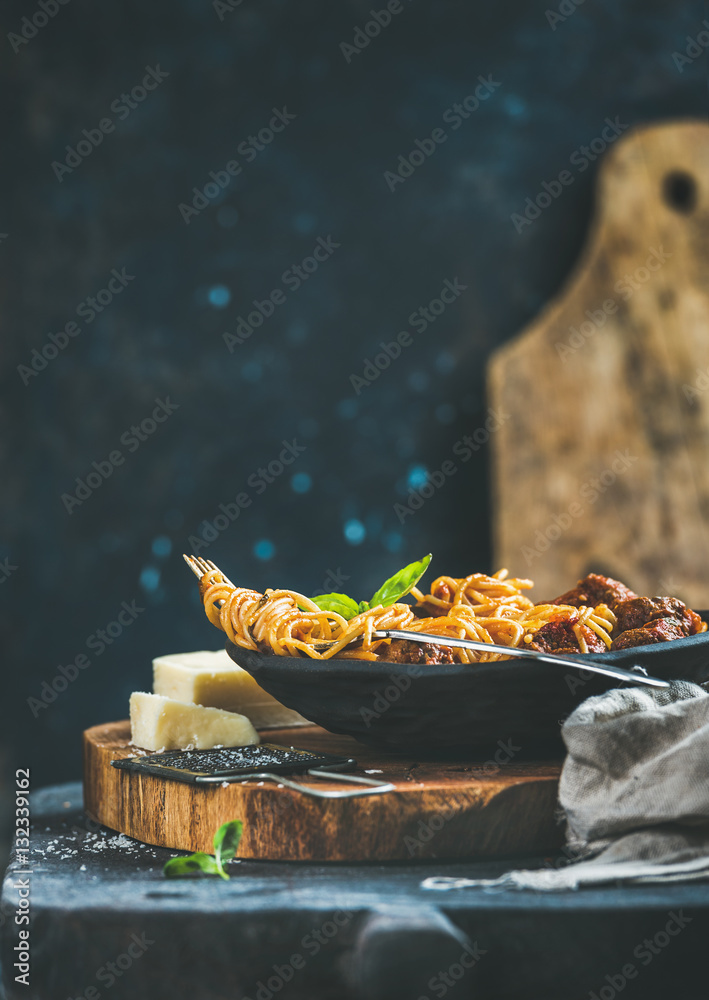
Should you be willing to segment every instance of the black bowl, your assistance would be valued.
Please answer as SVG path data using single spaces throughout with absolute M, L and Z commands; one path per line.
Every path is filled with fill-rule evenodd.
M 469 748 L 494 750 L 501 741 L 530 753 L 562 749 L 559 731 L 564 718 L 586 698 L 618 685 L 612 678 L 517 658 L 489 663 L 418 666 L 380 661 L 328 660 L 268 655 L 246 650 L 227 641 L 226 648 L 231 658 L 255 677 L 259 684 L 281 702 L 331 732 L 351 736 L 362 742 L 399 749 L 433 752 Z M 665 679 L 684 679 L 699 683 L 709 680 L 709 631 L 699 635 L 654 645 L 590 655 L 590 659 L 626 667 L 641 666 L 651 675 Z M 699 612 L 706 621 L 708 612 Z

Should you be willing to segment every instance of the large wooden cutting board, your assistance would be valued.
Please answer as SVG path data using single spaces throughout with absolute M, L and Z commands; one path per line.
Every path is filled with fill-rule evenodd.
M 485 857 L 556 849 L 563 841 L 563 832 L 554 819 L 560 765 L 556 763 L 496 763 L 491 760 L 427 763 L 404 755 L 372 750 L 347 737 L 336 736 L 316 727 L 266 731 L 261 736 L 266 741 L 354 757 L 360 768 L 352 773 L 379 772 L 368 776 L 397 786 L 394 792 L 345 800 L 316 800 L 275 784 L 251 782 L 200 787 L 112 768 L 111 760 L 133 755 L 128 720 L 94 727 L 84 733 L 84 800 L 90 816 L 108 827 L 153 845 L 212 853 L 213 832 L 226 820 L 241 819 L 245 826 L 238 857 L 262 859 L 304 861 L 375 861 Z M 347 787 L 313 779 L 309 779 L 319 787 Z
M 709 124 L 687 121 L 638 129 L 621 138 L 607 152 L 599 170 L 595 219 L 587 245 L 563 291 L 526 330 L 491 357 L 488 381 L 490 404 L 508 417 L 492 436 L 495 563 L 536 580 L 536 600 L 557 596 L 588 571 L 600 571 L 623 580 L 640 594 L 675 594 L 696 607 L 709 607 Z

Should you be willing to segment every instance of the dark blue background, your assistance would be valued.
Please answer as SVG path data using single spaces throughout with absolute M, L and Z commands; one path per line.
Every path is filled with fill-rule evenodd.
M 414 515 L 401 524 L 392 506 L 451 454 L 453 443 L 485 421 L 484 366 L 490 351 L 521 328 L 560 287 L 582 244 L 592 209 L 594 166 L 519 235 L 510 217 L 567 165 L 571 152 L 600 134 L 607 116 L 632 124 L 706 113 L 705 56 L 680 73 L 671 56 L 701 30 L 702 4 L 653 0 L 588 0 L 552 31 L 542 2 L 474 3 L 409 0 L 387 28 L 348 64 L 340 48 L 368 18 L 372 3 L 245 0 L 221 20 L 209 0 L 69 2 L 16 55 L 6 37 L 39 8 L 31 0 L 2 5 L 3 58 L 2 359 L 4 529 L 0 555 L 17 568 L 2 585 L 5 759 L 10 766 L 32 766 L 34 785 L 79 775 L 81 729 L 126 715 L 129 691 L 149 687 L 152 656 L 221 644 L 198 605 L 196 585 L 180 558 L 202 522 L 246 488 L 254 503 L 206 551 L 235 581 L 258 589 L 282 585 L 313 594 L 331 570 L 349 577 L 344 589 L 362 599 L 399 566 L 432 550 L 436 574 L 491 570 L 486 449 L 482 448 Z M 407 317 L 456 276 L 469 288 L 373 385 L 356 395 L 349 379 L 407 324 Z M 329 235 L 342 246 L 242 345 L 229 352 L 221 335 L 281 283 L 280 275 Z M 489 74 L 501 86 L 392 194 L 383 175 Z M 104 287 L 113 267 L 135 279 L 26 386 L 17 370 L 75 315 L 78 304 Z M 177 207 L 235 157 L 244 169 L 188 226 Z M 126 462 L 70 515 L 60 497 L 118 447 Z M 34 719 L 26 701 L 82 651 L 92 664 Z M 51 166 L 108 114 L 116 129 L 60 183 Z M 118 439 L 167 395 L 180 408 L 132 455 Z M 261 496 L 247 486 L 247 478 L 294 439 L 307 450 Z M 109 106 L 157 64 L 170 76 L 121 122 Z M 236 148 L 284 106 L 297 117 L 249 164 Z M 99 656 L 86 649 L 88 639 L 134 599 L 145 611 Z

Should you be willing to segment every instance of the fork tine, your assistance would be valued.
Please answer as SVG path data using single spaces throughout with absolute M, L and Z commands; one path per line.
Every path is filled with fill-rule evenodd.
M 183 553 L 183 558 L 200 582 L 206 573 L 214 571 L 222 573 L 215 564 L 194 555 L 189 556 Z M 222 607 L 225 603 L 222 599 L 215 603 L 217 607 Z M 234 588 L 234 585 L 222 574 L 221 574 L 225 582 Z
M 209 561 L 205 559 L 202 559 L 201 564 L 204 568 L 204 572 L 207 573 L 217 572 L 221 573 L 218 567 L 211 565 Z M 223 573 L 221 575 L 224 581 L 228 582 L 226 578 Z
M 195 555 L 188 556 L 183 553 L 183 558 L 188 565 L 200 580 L 205 574 L 218 569 L 218 568 L 210 564 L 201 557 L 193 556 Z
M 225 583 L 233 587 L 235 586 L 218 567 L 215 563 L 202 557 L 192 555 L 188 556 L 183 554 L 183 557 L 197 577 L 201 579 L 206 574 L 210 572 L 216 572 L 220 573 Z
M 220 573 L 225 583 L 230 586 L 236 589 L 234 585 L 213 562 L 194 555 L 189 556 L 183 553 L 183 558 L 195 575 L 201 581 L 205 574 L 216 571 Z M 217 606 L 223 605 L 224 601 L 219 601 Z
M 216 565 L 213 561 L 209 560 L 204 560 L 210 569 L 220 572 L 225 582 L 231 586 L 235 586 L 229 579 Z
M 199 579 L 204 575 L 202 571 L 197 567 L 196 562 L 196 557 L 187 555 L 183 553 L 183 558 L 188 566 Z

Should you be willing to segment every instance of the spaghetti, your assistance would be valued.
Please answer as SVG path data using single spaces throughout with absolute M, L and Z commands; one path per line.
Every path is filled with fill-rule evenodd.
M 537 632 L 546 624 L 565 622 L 571 627 L 581 653 L 589 653 L 588 629 L 595 633 L 609 649 L 612 642 L 611 634 L 616 624 L 616 617 L 607 605 L 573 607 L 569 605 L 546 604 L 534 605 L 532 601 L 522 594 L 522 590 L 533 588 L 533 582 L 525 579 L 507 579 L 507 570 L 502 569 L 491 577 L 481 574 L 474 574 L 462 579 L 441 576 L 432 583 L 429 595 L 423 595 L 415 586 L 411 592 L 420 606 L 434 614 L 451 616 L 457 608 L 470 609 L 471 613 L 480 618 L 505 618 L 513 620 L 523 628 L 522 638 L 525 644 L 532 643 Z M 519 646 L 519 640 L 510 645 Z
M 334 657 L 367 660 L 388 659 L 391 639 L 375 639 L 373 633 L 381 629 L 402 629 L 430 633 L 444 637 L 468 638 L 510 647 L 511 652 L 517 646 L 533 643 L 544 626 L 569 629 L 577 639 L 578 652 L 588 653 L 591 638 L 609 648 L 616 619 L 610 608 L 603 604 L 593 607 L 547 604 L 536 605 L 522 593 L 534 585 L 528 580 L 511 578 L 504 569 L 491 576 L 476 574 L 460 579 L 443 576 L 435 580 L 428 595 L 413 587 L 411 593 L 417 604 L 395 603 L 386 607 L 374 606 L 348 620 L 336 611 L 322 609 L 310 598 L 292 590 L 267 590 L 265 594 L 231 585 L 217 569 L 206 572 L 200 580 L 200 592 L 208 619 L 235 644 L 243 648 L 276 654 L 326 659 Z M 482 652 L 450 647 L 451 658 L 457 662 L 485 662 L 507 658 L 503 654 Z

